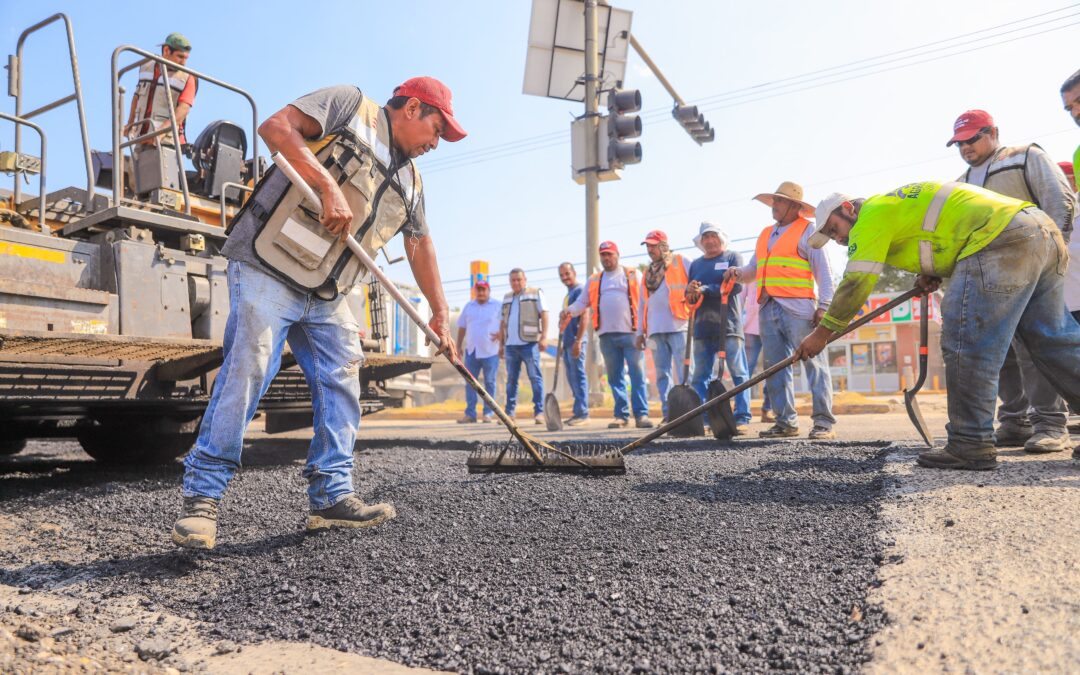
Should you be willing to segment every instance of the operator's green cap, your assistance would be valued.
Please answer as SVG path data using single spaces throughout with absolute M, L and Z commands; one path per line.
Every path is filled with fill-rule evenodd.
M 178 32 L 173 32 L 167 36 L 163 44 L 174 50 L 192 51 L 191 42 L 182 34 Z

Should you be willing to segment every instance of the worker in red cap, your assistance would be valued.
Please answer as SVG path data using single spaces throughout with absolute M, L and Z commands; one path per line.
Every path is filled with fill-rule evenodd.
M 457 321 L 457 350 L 463 357 L 465 367 L 479 379 L 482 375 L 484 388 L 490 392 L 495 391 L 496 379 L 499 364 L 501 309 L 499 303 L 491 302 L 489 281 L 484 277 L 473 284 L 474 298 L 463 307 Z M 477 423 L 478 394 L 472 386 L 465 384 L 466 404 L 464 416 L 457 421 L 461 424 Z M 494 418 L 494 413 L 485 400 L 482 421 L 490 424 Z
M 433 241 L 426 222 L 422 180 L 413 159 L 438 147 L 440 139 L 454 143 L 466 135 L 454 116 L 449 88 L 432 77 L 416 77 L 403 82 L 383 107 L 353 86 L 333 86 L 302 96 L 269 117 L 257 130 L 272 151 L 281 153 L 320 197 L 322 210 L 316 221 L 301 207 L 288 178 L 275 168 L 268 171 L 233 222 L 223 253 L 228 259 L 230 312 L 225 332 L 224 357 L 195 445 L 185 459 L 182 512 L 173 527 L 172 540 L 181 547 L 209 549 L 215 547 L 218 504 L 240 464 L 244 433 L 262 395 L 278 369 L 286 340 L 311 389 L 315 431 L 302 475 L 306 479 L 310 507 L 307 530 L 372 527 L 396 516 L 391 504 L 367 505 L 354 494 L 352 475 L 354 446 L 360 421 L 360 368 L 363 361 L 356 321 L 345 300 L 361 269 L 341 240 L 353 233 L 372 256 L 401 231 L 412 272 L 433 313 L 430 324 L 450 358 L 458 359 Z M 321 280 L 316 287 L 304 281 L 316 273 Z M 233 509 L 233 517 L 243 520 L 245 512 Z
M 638 330 L 638 347 L 643 351 L 648 341 L 652 343 L 653 360 L 656 376 L 655 382 L 660 398 L 664 422 L 668 417 L 667 395 L 671 386 L 685 384 L 682 380 L 682 369 L 677 367 L 686 346 L 688 320 L 690 313 L 686 298 L 690 264 L 684 257 L 671 251 L 666 233 L 660 230 L 653 230 L 647 233 L 642 243 L 646 248 L 650 261 L 649 267 L 645 270 L 641 293 L 642 318 Z
M 946 146 L 957 145 L 962 159 L 970 166 L 957 180 L 976 185 L 1010 197 L 1035 204 L 1051 218 L 1069 242 L 1076 210 L 1075 195 L 1060 169 L 1045 151 L 1036 144 L 1004 146 L 999 143 L 999 130 L 990 114 L 983 110 L 968 110 L 959 115 L 953 126 L 953 134 Z M 995 432 L 995 444 L 999 447 L 1022 447 L 1030 453 L 1058 452 L 1071 446 L 1067 425 L 1067 406 L 1052 384 L 1039 372 L 1029 351 L 1021 341 L 1014 339 L 999 375 L 998 393 L 1001 403 L 997 412 L 999 425 Z
M 641 293 L 636 269 L 619 265 L 620 252 L 613 241 L 604 241 L 598 246 L 602 270 L 590 277 L 584 290 L 575 301 L 560 313 L 560 330 L 564 330 L 571 319 L 591 310 L 592 324 L 598 335 L 606 370 L 608 383 L 614 399 L 614 418 L 608 428 L 621 428 L 629 425 L 629 416 L 632 410 L 637 428 L 651 428 L 653 424 L 648 415 L 648 403 L 644 372 L 643 349 L 638 345 L 637 336 L 641 318 Z M 627 370 L 631 379 L 630 397 L 628 401 L 625 382 Z

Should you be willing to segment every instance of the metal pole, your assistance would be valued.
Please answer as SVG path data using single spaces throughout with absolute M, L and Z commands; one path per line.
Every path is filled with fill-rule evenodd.
M 597 0 L 585 0 L 585 112 L 588 122 L 587 157 L 585 178 L 586 198 L 585 208 L 586 216 L 586 256 L 587 278 L 599 271 L 599 222 L 598 199 L 599 178 L 596 168 L 599 164 L 598 111 L 598 82 L 599 68 Z M 601 375 L 598 337 L 590 322 L 588 329 L 587 370 L 589 386 L 589 406 L 596 406 L 602 404 Z
M 673 98 L 678 105 L 685 105 L 685 101 L 680 97 L 671 84 L 643 48 L 634 36 L 631 33 L 629 37 L 630 44 Z

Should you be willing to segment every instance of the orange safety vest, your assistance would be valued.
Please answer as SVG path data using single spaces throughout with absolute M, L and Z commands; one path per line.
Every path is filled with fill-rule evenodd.
M 679 255 L 674 255 L 671 263 L 665 271 L 665 282 L 668 286 L 669 296 L 669 306 L 674 317 L 678 320 L 688 320 L 690 313 L 690 309 L 685 302 L 686 290 L 689 281 L 687 272 L 683 264 L 683 258 Z M 643 330 L 648 335 L 648 309 L 649 291 L 647 286 L 644 286 L 645 302 L 642 312 Z
M 637 320 L 640 294 L 635 270 L 625 266 L 623 269 L 627 277 L 628 297 L 631 315 L 631 331 L 636 332 L 637 328 Z M 599 302 L 603 271 L 590 276 L 589 293 L 589 304 L 592 311 L 593 330 L 599 330 L 600 322 Z
M 770 252 L 768 242 L 772 228 L 765 228 L 759 236 L 756 247 L 756 255 L 758 294 L 759 303 L 767 296 L 782 298 L 802 298 L 815 299 L 816 295 L 810 262 L 798 253 L 798 244 L 810 222 L 804 218 L 799 218 L 787 227 L 786 231 L 776 240 Z

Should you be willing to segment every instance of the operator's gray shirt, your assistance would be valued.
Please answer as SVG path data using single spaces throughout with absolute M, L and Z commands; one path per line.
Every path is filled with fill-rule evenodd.
M 318 140 L 345 127 L 351 119 L 361 101 L 361 90 L 352 85 L 338 85 L 317 90 L 294 101 L 290 105 L 313 118 L 320 124 L 321 133 L 306 140 Z M 253 242 L 260 225 L 249 209 L 245 209 L 236 221 L 221 253 L 231 260 L 247 263 L 269 272 L 256 258 L 253 248 Z M 251 199 L 267 210 L 271 209 L 288 187 L 288 179 L 272 166 L 259 183 Z M 412 219 L 401 229 L 404 237 L 422 237 L 428 235 L 422 191 L 419 207 L 412 212 Z M 395 148 L 395 163 L 404 163 L 407 159 L 402 157 Z

